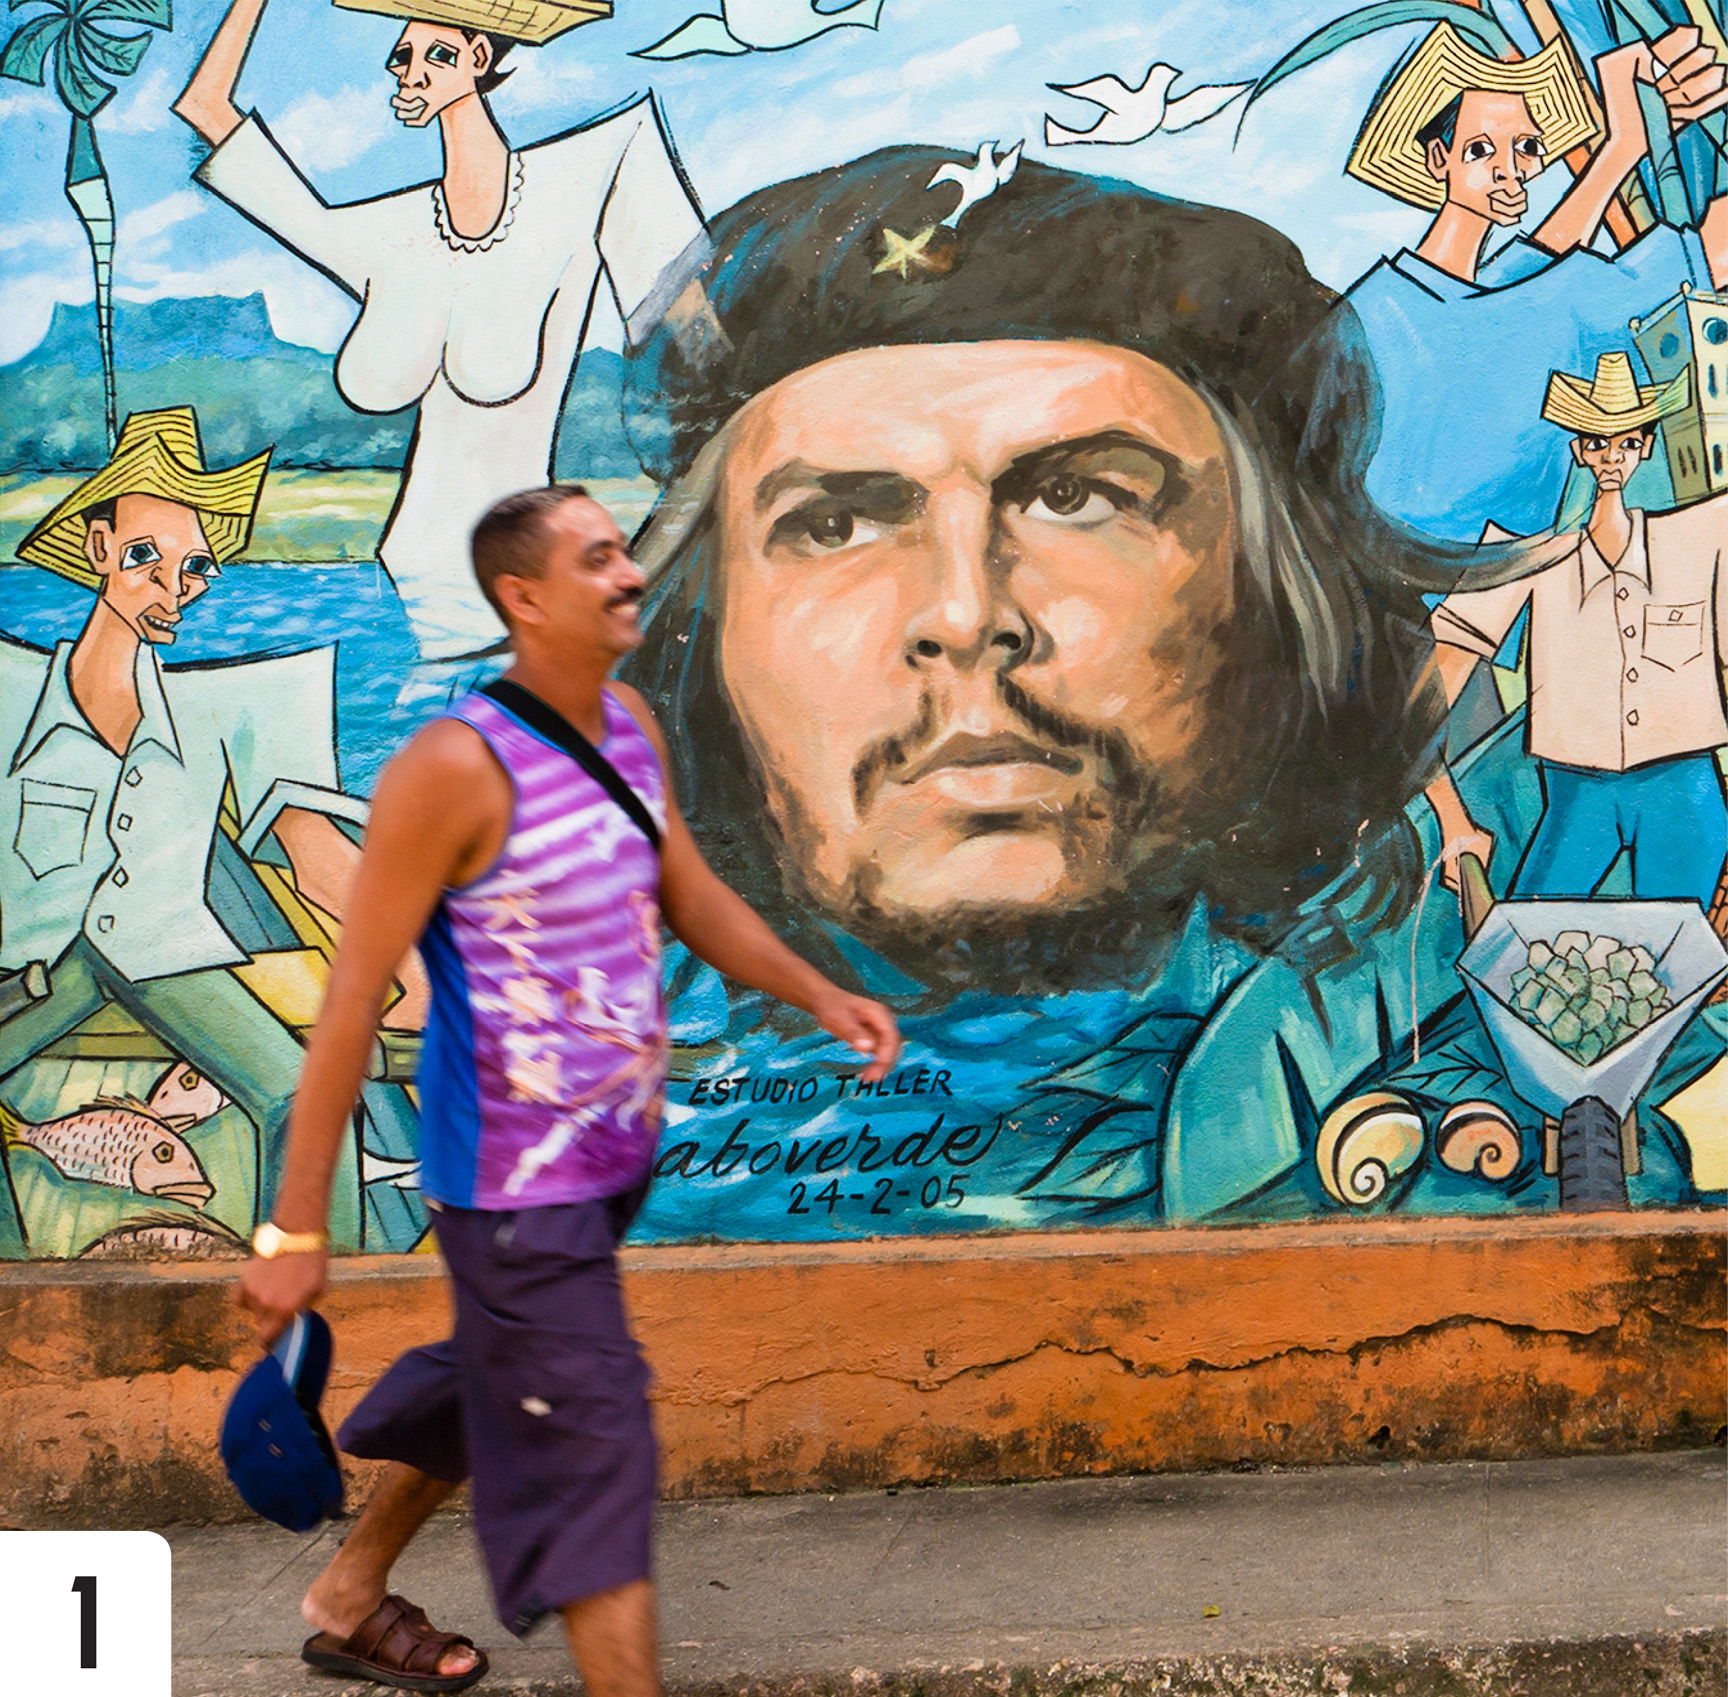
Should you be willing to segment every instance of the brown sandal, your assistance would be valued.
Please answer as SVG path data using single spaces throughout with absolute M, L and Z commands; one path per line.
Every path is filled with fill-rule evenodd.
M 489 1661 L 466 1636 L 435 1630 L 424 1611 L 393 1593 L 344 1641 L 332 1633 L 320 1633 L 308 1639 L 302 1649 L 302 1660 L 317 1669 L 416 1692 L 445 1693 L 461 1692 L 485 1677 Z M 436 1670 L 445 1652 L 458 1646 L 476 1650 L 476 1666 L 461 1674 L 439 1674 Z

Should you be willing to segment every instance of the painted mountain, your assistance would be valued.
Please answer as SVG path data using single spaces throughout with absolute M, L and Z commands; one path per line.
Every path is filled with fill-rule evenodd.
M 214 460 L 233 461 L 275 443 L 275 464 L 293 467 L 400 467 L 414 420 L 412 410 L 384 416 L 356 413 L 343 402 L 332 381 L 333 356 L 276 337 L 262 295 L 116 302 L 114 334 L 120 413 L 185 402 L 197 406 L 206 453 Z M 103 461 L 101 377 L 92 306 L 58 306 L 44 340 L 20 361 L 0 368 L 0 474 L 85 469 Z M 639 472 L 620 423 L 621 358 L 600 348 L 584 355 L 569 392 L 560 431 L 557 473 L 562 478 L 634 476 Z

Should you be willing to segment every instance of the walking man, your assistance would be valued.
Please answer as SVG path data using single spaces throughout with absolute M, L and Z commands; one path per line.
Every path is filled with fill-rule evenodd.
M 1511 898 L 1591 898 L 1624 849 L 1630 851 L 1632 895 L 1638 899 L 1692 899 L 1710 907 L 1728 850 L 1728 807 L 1715 751 L 1728 741 L 1721 673 L 1728 651 L 1728 494 L 1649 516 L 1623 502 L 1625 483 L 1654 447 L 1658 421 L 1688 406 L 1690 376 L 1684 371 L 1664 386 L 1639 386 L 1625 352 L 1602 354 L 1590 381 L 1558 371 L 1551 376 L 1542 416 L 1572 432 L 1572 456 L 1595 477 L 1596 497 L 1585 528 L 1543 568 L 1504 586 L 1449 595 L 1432 613 L 1437 660 L 1449 700 L 1456 700 L 1478 660 L 1492 660 L 1528 606 L 1528 751 L 1538 760 L 1545 808 L 1509 887 Z M 1469 818 L 1450 776 L 1443 772 L 1429 790 L 1446 844 L 1449 881 L 1458 852 L 1475 852 L 1486 864 L 1493 840 Z
M 474 568 L 482 590 L 508 628 L 515 661 L 501 685 L 463 698 L 413 739 L 380 778 L 350 913 L 295 1102 L 283 1181 L 238 1292 L 267 1342 L 324 1289 L 329 1181 L 393 968 L 418 939 L 433 987 L 421 1069 L 423 1186 L 457 1297 L 454 1336 L 399 1359 L 343 1426 L 339 1442 L 351 1453 L 392 1463 L 344 1546 L 307 1594 L 302 1610 L 318 1631 L 303 1652 L 312 1665 L 420 1691 L 459 1691 L 484 1675 L 485 1657 L 386 1589 L 390 1567 L 423 1521 L 466 1476 L 500 1618 L 519 1635 L 551 1611 L 561 1612 L 572 1654 L 593 1697 L 650 1697 L 658 1689 L 649 1542 L 656 1468 L 643 1361 L 625 1326 L 614 1249 L 643 1197 L 660 1125 L 667 1050 L 659 965 L 661 923 L 717 970 L 799 1007 L 872 1062 L 862 1076 L 879 1080 L 897 1059 L 901 1040 L 888 1009 L 844 992 L 799 958 L 704 863 L 669 791 L 663 736 L 639 694 L 605 679 L 636 643 L 644 579 L 612 518 L 579 488 L 551 486 L 498 502 L 474 531 Z

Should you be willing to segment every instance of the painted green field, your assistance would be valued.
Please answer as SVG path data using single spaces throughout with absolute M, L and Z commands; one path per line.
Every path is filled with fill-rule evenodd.
M 399 473 L 389 470 L 289 470 L 272 471 L 246 557 L 252 560 L 294 562 L 368 561 L 373 559 L 397 492 Z M 26 532 L 80 481 L 82 473 L 0 477 L 0 561 L 10 561 Z M 588 484 L 628 533 L 633 532 L 653 503 L 654 487 L 647 479 L 598 479 Z

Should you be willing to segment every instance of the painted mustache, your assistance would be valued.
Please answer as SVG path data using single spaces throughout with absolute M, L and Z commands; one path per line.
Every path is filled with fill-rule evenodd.
M 1101 785 L 1119 808 L 1134 810 L 1143 804 L 1153 788 L 1152 777 L 1123 735 L 1112 727 L 1095 725 L 1038 700 L 1005 674 L 997 678 L 997 692 L 1008 722 L 987 736 L 961 732 L 942 733 L 935 700 L 926 694 L 913 725 L 869 745 L 855 764 L 852 781 L 855 806 L 862 815 L 884 782 L 911 784 L 942 768 L 1018 763 L 1044 764 L 1073 777 L 1081 774 L 1088 754 L 1098 765 Z

